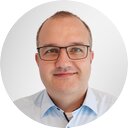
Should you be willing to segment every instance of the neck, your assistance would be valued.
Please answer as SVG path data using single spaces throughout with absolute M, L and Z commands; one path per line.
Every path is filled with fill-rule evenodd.
M 82 94 L 82 92 L 79 94 L 72 94 L 68 95 L 60 94 L 59 92 L 59 94 L 55 96 L 49 95 L 54 103 L 65 112 L 72 112 L 77 109 L 82 105 L 86 95 L 86 91 L 85 90 Z

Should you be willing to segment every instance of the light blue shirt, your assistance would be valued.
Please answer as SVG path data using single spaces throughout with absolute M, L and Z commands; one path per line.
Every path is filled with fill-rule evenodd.
M 35 94 L 31 96 L 26 97 L 18 100 L 14 102 L 19 109 L 31 118 L 43 124 L 55 127 L 64 128 L 69 128 L 85 124 L 95 119 L 101 115 L 106 111 L 108 110 L 110 106 L 114 103 L 115 99 L 114 97 L 107 94 L 91 88 L 90 87 L 87 91 L 87 94 L 85 99 L 81 107 L 76 110 L 72 112 L 72 117 L 70 121 L 68 121 L 66 115 L 65 117 L 64 111 L 57 107 L 53 102 L 48 95 L 46 90 L 44 90 Z

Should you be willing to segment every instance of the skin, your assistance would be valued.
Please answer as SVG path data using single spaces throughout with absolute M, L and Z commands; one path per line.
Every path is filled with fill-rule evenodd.
M 65 49 L 61 49 L 61 52 L 59 57 L 58 60 L 54 61 L 45 61 L 40 59 L 38 53 L 36 53 L 35 57 L 37 64 L 38 65 L 41 79 L 44 84 L 49 95 L 55 104 L 59 107 L 64 111 L 67 112 L 71 112 L 76 109 L 80 107 L 85 97 L 87 88 L 88 88 L 88 81 L 90 76 L 91 68 L 91 64 L 93 59 L 94 53 L 89 49 L 88 55 L 86 59 L 77 60 L 73 60 L 69 59 L 66 53 Z M 84 42 L 81 44 L 89 45 L 89 39 L 90 39 L 88 31 L 81 21 L 78 18 L 74 17 L 60 17 L 58 18 L 51 18 L 46 21 L 40 31 L 38 40 L 39 42 L 39 47 L 42 46 L 51 44 L 53 45 L 62 47 L 67 46 L 74 44 L 73 42 Z

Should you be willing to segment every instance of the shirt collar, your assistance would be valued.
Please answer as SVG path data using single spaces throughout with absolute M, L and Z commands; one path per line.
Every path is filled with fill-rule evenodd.
M 97 105 L 98 107 L 98 102 L 94 93 L 93 94 L 93 90 L 90 88 L 88 88 L 86 96 L 82 106 L 85 106 L 89 108 L 93 111 L 96 113 L 94 114 L 98 114 Z
M 40 94 L 37 98 L 35 102 L 35 104 L 39 106 L 41 109 L 41 116 L 43 116 L 50 108 L 55 107 L 55 105 L 49 96 L 46 90 L 42 90 L 45 92 L 40 93 Z
M 49 96 L 46 90 L 45 89 L 43 93 L 40 93 L 40 94 L 37 98 L 35 102 L 35 104 L 39 106 L 41 109 L 42 115 L 41 113 L 42 117 L 50 108 L 54 107 L 58 108 L 57 107 L 53 102 Z M 98 104 L 97 100 L 94 94 L 92 89 L 90 88 L 88 88 L 86 96 L 82 106 L 90 108 L 91 110 L 95 112 L 95 114 L 98 114 L 97 106 Z

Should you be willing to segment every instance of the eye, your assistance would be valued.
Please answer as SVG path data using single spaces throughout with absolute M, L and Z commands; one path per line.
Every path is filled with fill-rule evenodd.
M 80 48 L 75 47 L 70 49 L 70 53 L 80 53 L 84 51 Z
M 48 50 L 44 53 L 47 54 L 55 54 L 59 52 L 59 50 L 55 48 L 52 48 Z

